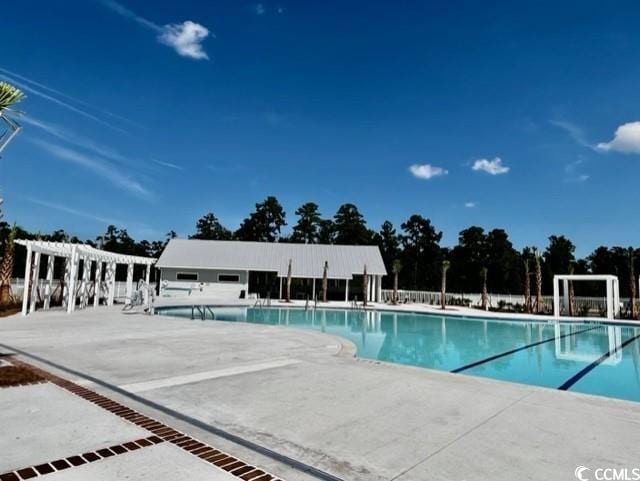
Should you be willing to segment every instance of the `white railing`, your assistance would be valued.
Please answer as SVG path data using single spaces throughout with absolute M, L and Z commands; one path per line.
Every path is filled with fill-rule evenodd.
M 21 300 L 23 295 L 24 285 L 24 278 L 13 278 L 11 281 L 11 292 L 13 297 L 17 300 Z M 117 301 L 126 301 L 126 282 L 122 281 L 115 281 L 115 292 L 114 299 Z M 41 294 L 44 292 L 44 287 L 46 283 L 46 279 L 38 279 L 38 288 Z M 55 290 L 59 284 L 59 280 L 54 280 L 52 290 Z
M 440 305 L 440 292 L 428 291 L 398 290 L 398 298 L 400 303 L 418 303 L 434 305 Z M 452 293 L 446 292 L 445 297 L 447 305 L 463 305 L 480 306 L 482 301 L 482 295 L 479 293 Z M 592 311 L 600 311 L 604 312 L 606 309 L 606 297 L 598 297 L 575 296 L 576 311 L 579 312 L 584 309 Z M 489 307 L 494 308 L 500 307 L 501 303 L 514 306 L 524 304 L 524 295 L 502 294 L 496 294 L 488 293 Z M 393 290 L 387 289 L 381 291 L 381 298 L 382 302 L 391 302 L 393 295 Z M 545 310 L 551 311 L 553 306 L 553 296 L 543 296 L 544 306 Z M 629 298 L 620 298 L 622 305 L 627 306 L 629 302 Z M 532 296 L 532 302 L 535 302 L 535 296 Z

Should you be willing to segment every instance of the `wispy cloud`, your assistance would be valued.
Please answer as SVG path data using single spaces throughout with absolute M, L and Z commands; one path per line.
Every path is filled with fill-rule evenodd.
M 83 167 L 106 179 L 119 188 L 139 197 L 148 198 L 153 195 L 137 181 L 124 174 L 109 161 L 99 156 L 90 156 L 76 150 L 68 148 L 40 139 L 30 139 L 30 141 L 49 154 L 54 156 L 60 159 Z
M 584 158 L 578 158 L 576 161 L 566 164 L 564 169 L 565 171 L 565 181 L 569 183 L 581 183 L 586 181 L 591 177 L 582 171 L 581 167 L 584 162 Z
M 465 208 L 475 208 L 477 204 L 475 203 L 477 202 L 465 202 L 464 205 Z
M 554 126 L 562 130 L 566 133 L 579 145 L 591 149 L 595 148 L 588 140 L 582 128 L 575 124 L 571 122 L 564 120 L 550 120 L 549 123 Z
M 101 0 L 102 3 L 116 13 L 135 22 L 144 27 L 153 31 L 156 35 L 157 41 L 174 49 L 179 55 L 198 60 L 205 60 L 210 59 L 204 50 L 202 44 L 209 35 L 216 38 L 208 29 L 199 23 L 188 20 L 181 23 L 162 25 L 157 24 L 137 14 L 123 5 L 113 0 Z
M 510 171 L 510 167 L 503 165 L 501 158 L 497 157 L 491 160 L 485 159 L 478 159 L 473 163 L 472 168 L 473 171 L 482 171 L 487 173 L 491 175 L 499 175 L 508 173 Z
M 640 121 L 635 121 L 620 125 L 615 132 L 614 137 L 611 141 L 597 144 L 596 149 L 603 152 L 608 152 L 612 151 L 630 154 L 636 154 L 640 153 Z
M 41 98 L 52 102 L 68 110 L 99 123 L 114 130 L 124 133 L 127 132 L 123 129 L 108 122 L 107 122 L 92 114 L 74 106 L 69 103 L 48 94 L 10 76 L 6 75 L 0 74 L 0 78 L 9 82 L 15 85 L 29 94 L 35 95 Z
M 50 87 L 28 77 L 26 77 L 10 70 L 0 67 L 0 72 L 20 80 L 35 87 L 72 102 L 83 106 L 95 111 L 127 123 L 134 126 L 143 128 L 143 126 L 127 118 L 91 104 L 76 97 L 71 96 L 59 90 Z M 34 94 L 37 95 L 42 95 L 42 91 Z M 60 102 L 59 98 L 52 101 Z M 49 96 L 46 100 L 52 100 Z M 63 105 L 68 108 L 68 105 Z
M 260 16 L 265 14 L 266 13 L 266 9 L 265 5 L 261 3 L 256 3 L 253 8 L 255 14 Z
M 97 215 L 64 205 L 44 200 L 28 197 L 28 201 L 37 205 L 69 214 L 88 219 L 104 224 L 121 225 L 127 225 L 123 221 Z
M 429 165 L 431 164 L 414 164 L 409 167 L 409 170 L 414 177 L 421 179 L 428 180 L 435 177 L 446 175 L 449 174 L 447 170 L 440 167 Z
M 183 170 L 183 167 L 180 166 L 169 162 L 166 162 L 155 159 L 151 159 L 151 163 L 152 162 L 158 165 L 177 170 Z

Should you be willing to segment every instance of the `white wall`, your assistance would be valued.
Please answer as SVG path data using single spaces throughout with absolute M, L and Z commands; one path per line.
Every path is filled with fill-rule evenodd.
M 242 290 L 248 293 L 248 272 L 236 270 L 192 269 L 161 268 L 161 278 L 160 297 L 180 297 L 193 296 L 235 299 L 239 298 Z M 181 280 L 177 278 L 178 273 L 195 273 L 199 276 L 197 281 Z M 221 282 L 218 278 L 219 274 L 228 275 L 239 275 L 239 282 Z

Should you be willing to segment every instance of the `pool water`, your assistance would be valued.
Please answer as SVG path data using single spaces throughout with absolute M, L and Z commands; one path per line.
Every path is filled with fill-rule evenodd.
M 459 373 L 539 386 L 606 396 L 640 402 L 640 327 L 595 323 L 501 320 L 378 311 L 323 309 L 216 307 L 211 306 L 201 311 L 196 308 L 195 319 L 212 319 L 236 322 L 288 326 L 321 331 L 348 339 L 356 345 L 358 357 Z M 156 314 L 192 318 L 192 307 L 170 307 L 157 309 Z

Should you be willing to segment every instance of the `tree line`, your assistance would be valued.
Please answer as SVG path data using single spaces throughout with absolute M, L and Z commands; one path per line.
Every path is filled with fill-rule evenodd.
M 468 227 L 459 233 L 457 245 L 450 247 L 441 246 L 442 234 L 428 219 L 418 214 L 412 215 L 397 227 L 389 221 L 383 222 L 379 229 L 371 229 L 356 205 L 349 203 L 341 205 L 333 216 L 325 217 L 316 203 L 306 202 L 294 211 L 295 220 L 289 234 L 282 231 L 288 225 L 286 211 L 275 197 L 271 196 L 255 204 L 255 210 L 249 214 L 235 231 L 224 226 L 211 211 L 196 221 L 191 239 L 310 243 L 348 245 L 378 245 L 389 275 L 383 281 L 383 288 L 392 288 L 394 267 L 398 270 L 399 289 L 439 291 L 444 263 L 448 266 L 447 291 L 462 293 L 481 292 L 485 278 L 490 293 L 524 294 L 526 278 L 533 276 L 536 262 L 541 264 L 542 290 L 545 295 L 552 294 L 553 274 L 613 274 L 619 277 L 623 298 L 631 291 L 633 272 L 640 272 L 640 250 L 629 247 L 599 247 L 582 260 L 575 257 L 575 245 L 564 235 L 551 235 L 543 248 L 528 246 L 520 250 L 514 248 L 505 229 L 486 230 L 478 226 Z M 102 235 L 84 242 L 109 251 L 158 258 L 169 239 L 177 236 L 175 232 L 169 232 L 165 239 L 152 241 L 133 239 L 126 230 L 110 225 Z M 82 241 L 60 229 L 50 234 L 31 233 L 19 227 L 13 227 L 5 222 L 0 222 L 0 252 L 4 252 L 10 231 L 14 228 L 16 238 L 77 242 Z M 588 283 L 575 283 L 575 295 L 603 295 L 601 285 Z M 22 277 L 24 270 L 24 253 L 17 245 L 13 275 Z

